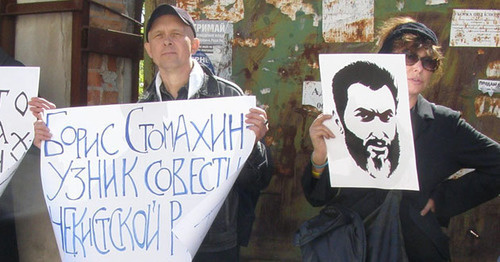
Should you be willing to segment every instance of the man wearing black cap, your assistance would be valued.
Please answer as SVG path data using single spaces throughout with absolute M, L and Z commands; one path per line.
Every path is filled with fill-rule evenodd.
M 195 53 L 199 47 L 199 41 L 196 37 L 193 18 L 184 10 L 170 5 L 160 5 L 152 13 L 145 30 L 146 40 L 145 47 L 146 51 L 158 68 L 158 72 L 153 82 L 148 86 L 139 102 L 148 102 L 238 96 L 244 95 L 243 91 L 235 84 L 216 76 L 206 67 L 198 63 L 191 55 Z M 268 150 L 261 141 L 268 130 L 268 122 L 266 112 L 259 108 L 252 108 L 246 116 L 245 122 L 256 135 L 254 147 L 252 151 L 199 249 L 193 261 L 239 261 L 239 247 L 248 244 L 253 222 L 255 218 L 254 210 L 261 191 L 269 184 L 272 172 Z M 45 124 L 40 120 L 35 123 L 35 135 L 34 142 L 35 146 L 40 147 L 41 141 L 49 139 L 51 135 Z M 44 109 L 56 108 L 54 104 L 42 99 L 36 98 L 30 102 L 30 109 L 36 117 Z
M 155 79 L 145 91 L 141 102 L 193 99 L 243 95 L 242 91 L 236 84 L 213 75 L 210 70 L 190 57 L 199 49 L 200 41 L 196 37 L 193 18 L 184 10 L 170 5 L 160 5 L 153 11 L 146 28 L 146 38 L 145 49 L 159 69 Z M 250 129 L 256 133 L 256 139 L 254 148 L 226 199 L 197 253 L 192 261 L 239 261 L 239 246 L 248 243 L 254 216 L 254 210 L 260 191 L 268 185 L 271 176 L 269 158 L 266 148 L 260 141 L 265 135 L 268 130 L 268 126 L 266 112 L 259 108 L 252 108 L 246 116 L 246 123 L 251 125 Z

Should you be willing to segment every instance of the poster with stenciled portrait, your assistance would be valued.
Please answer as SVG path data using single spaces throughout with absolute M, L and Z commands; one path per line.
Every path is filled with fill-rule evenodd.
M 326 140 L 328 155 L 329 174 L 332 187 L 376 188 L 387 189 L 419 190 L 409 106 L 408 89 L 405 66 L 405 57 L 401 54 L 321 54 L 319 58 L 323 100 L 323 113 L 333 115 L 332 119 L 324 123 L 334 132 L 335 138 Z

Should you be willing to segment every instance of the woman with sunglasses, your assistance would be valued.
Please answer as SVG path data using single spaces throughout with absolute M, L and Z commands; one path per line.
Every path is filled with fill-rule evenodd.
M 399 17 L 388 20 L 380 30 L 380 34 L 379 43 L 380 49 L 379 53 L 405 53 L 410 106 L 412 108 L 416 105 L 419 95 L 430 83 L 431 77 L 435 74 L 439 74 L 443 71 L 440 66 L 443 56 L 440 51 L 437 37 L 434 32 L 424 25 L 408 17 Z
M 477 131 L 460 117 L 460 113 L 443 106 L 433 104 L 426 100 L 420 93 L 428 87 L 432 78 L 440 73 L 442 57 L 437 37 L 431 29 L 409 17 L 398 17 L 387 20 L 380 30 L 379 53 L 398 53 L 405 54 L 411 119 L 413 132 L 420 191 L 405 191 L 359 188 L 331 188 L 327 162 L 325 139 L 334 139 L 334 134 L 322 123 L 328 119 L 332 119 L 330 115 L 319 115 L 312 124 L 309 130 L 314 150 L 311 156 L 311 162 L 307 167 L 302 178 L 303 191 L 308 201 L 314 206 L 329 206 L 333 204 L 345 206 L 357 212 L 365 222 L 366 244 L 366 261 L 450 261 L 450 256 L 447 236 L 441 231 L 441 226 L 446 226 L 450 218 L 498 196 L 500 192 L 500 148 L 499 144 Z M 473 171 L 457 179 L 447 179 L 461 168 L 473 168 Z M 395 215 L 396 219 L 392 219 L 388 212 Z M 390 207 L 385 210 L 379 207 Z

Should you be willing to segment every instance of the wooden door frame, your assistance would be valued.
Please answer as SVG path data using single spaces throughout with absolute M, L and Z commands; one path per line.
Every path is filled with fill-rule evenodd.
M 71 12 L 72 14 L 71 86 L 70 91 L 71 93 L 70 106 L 80 106 L 87 105 L 87 89 L 88 61 L 89 53 L 97 53 L 107 55 L 130 58 L 132 61 L 132 75 L 131 102 L 137 101 L 139 80 L 139 62 L 142 58 L 143 54 L 143 41 L 140 32 L 142 24 L 136 22 L 140 20 L 143 0 L 135 0 L 135 13 L 134 18 L 129 18 L 136 21 L 134 28 L 132 33 L 95 28 L 89 25 L 90 15 L 90 6 L 94 4 L 106 9 L 106 7 L 92 0 L 73 0 L 18 4 L 16 0 L 3 0 L 0 5 L 0 28 L 2 33 L 0 36 L 0 45 L 6 52 L 14 57 L 15 53 L 15 21 L 17 16 L 35 14 Z M 113 13 L 117 12 L 111 9 Z

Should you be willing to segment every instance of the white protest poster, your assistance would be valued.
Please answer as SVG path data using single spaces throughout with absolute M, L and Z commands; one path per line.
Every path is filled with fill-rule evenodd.
M 398 54 L 321 54 L 319 57 L 322 88 L 324 113 L 333 115 L 332 120 L 324 123 L 333 131 L 336 138 L 326 140 L 331 183 L 332 187 L 348 187 L 419 190 L 409 110 L 408 91 L 406 75 L 405 59 L 404 55 Z
M 223 78 L 228 79 L 232 78 L 232 51 L 233 29 L 233 24 L 227 21 L 205 20 L 197 20 L 195 27 L 197 34 L 197 36 L 200 40 L 200 46 L 197 52 L 193 56 L 197 61 L 211 69 L 214 74 Z
M 47 111 L 45 119 L 53 137 L 44 143 L 41 150 L 41 169 L 43 191 L 62 261 L 191 261 L 227 194 L 253 148 L 255 135 L 245 124 L 245 116 L 251 107 L 255 107 L 255 96 L 220 98 L 58 109 Z
M 33 124 L 36 119 L 29 110 L 28 101 L 33 97 L 37 96 L 38 92 L 39 78 L 40 69 L 37 67 L 0 67 L 0 196 L 1 196 L 32 143 L 34 137 L 33 128 Z

